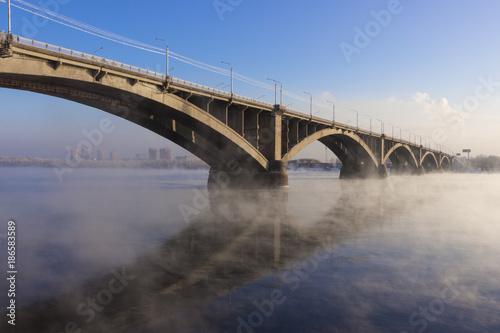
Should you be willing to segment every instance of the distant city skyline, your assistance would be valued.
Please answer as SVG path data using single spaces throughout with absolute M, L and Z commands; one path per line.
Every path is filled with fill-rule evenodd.
M 159 38 L 167 40 L 171 51 L 219 68 L 222 61 L 231 63 L 235 71 L 260 82 L 272 78 L 282 82 L 285 91 L 283 104 L 308 114 L 310 98 L 301 92 L 309 91 L 313 98 L 313 113 L 327 119 L 332 119 L 332 105 L 327 101 L 334 101 L 337 120 L 349 124 L 357 123 L 352 109 L 359 112 L 359 127 L 368 128 L 371 122 L 374 131 L 406 137 L 414 135 L 431 140 L 458 153 L 465 148 L 472 149 L 471 155 L 500 155 L 500 134 L 497 129 L 500 123 L 500 69 L 497 65 L 500 49 L 496 34 L 500 29 L 500 22 L 496 16 L 500 9 L 500 4 L 486 1 L 474 2 L 459 0 L 452 4 L 427 0 L 417 1 L 318 1 L 313 4 L 294 0 L 284 3 L 262 1 L 242 2 L 221 9 L 206 1 L 191 3 L 140 3 L 125 0 L 119 8 L 107 2 L 90 0 L 83 2 L 60 2 L 57 13 L 162 49 L 166 45 L 155 40 Z M 84 131 L 91 131 L 103 119 L 109 119 L 114 129 L 95 150 L 117 151 L 118 156 L 132 158 L 143 147 L 159 147 L 170 145 L 169 141 L 143 128 L 98 110 L 68 101 L 23 91 L 0 89 L 0 156 L 34 156 L 63 158 L 85 138 Z M 13 8 L 12 33 L 104 57 L 165 73 L 165 55 L 132 48 L 77 31 L 51 21 L 42 20 L 27 12 Z M 170 75 L 209 86 L 229 90 L 231 77 L 203 70 L 172 58 Z M 261 88 L 235 79 L 234 88 L 236 93 L 274 103 L 274 89 Z M 324 149 L 320 143 L 315 143 L 297 156 L 324 159 Z M 172 155 L 189 154 L 180 147 L 172 145 Z M 6 4 L 0 1 L 0 13 L 6 13 Z M 6 22 L 1 20 L 0 29 L 6 30 Z

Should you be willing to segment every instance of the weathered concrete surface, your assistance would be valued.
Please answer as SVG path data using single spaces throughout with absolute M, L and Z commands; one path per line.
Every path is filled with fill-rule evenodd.
M 260 172 L 258 171 L 245 169 L 221 170 L 211 169 L 209 173 L 208 184 L 209 191 L 216 191 L 226 189 L 247 188 L 245 189 L 260 188 L 288 188 L 288 174 L 285 163 L 281 161 L 274 161 L 271 166 L 269 171 Z
M 32 43 L 15 36 L 8 44 L 4 33 L 0 34 L 0 54 L 12 57 L 0 58 L 0 87 L 24 90 L 50 95 L 88 105 L 131 121 L 156 133 L 179 145 L 205 161 L 212 169 L 208 183 L 212 187 L 216 178 L 225 174 L 230 175 L 228 187 L 285 187 L 289 185 L 285 164 L 308 145 L 318 140 L 328 147 L 343 163 L 340 178 L 378 178 L 387 176 L 386 162 L 393 161 L 393 172 L 421 173 L 430 170 L 437 170 L 452 164 L 453 156 L 425 148 L 410 142 L 365 130 L 289 110 L 280 105 L 271 105 L 211 88 L 171 78 L 162 79 L 148 74 L 146 70 L 134 71 L 131 66 L 116 66 L 113 61 L 90 56 L 80 58 L 70 54 L 34 46 L 46 44 L 38 42 Z M 239 174 L 232 172 L 234 164 L 238 166 Z

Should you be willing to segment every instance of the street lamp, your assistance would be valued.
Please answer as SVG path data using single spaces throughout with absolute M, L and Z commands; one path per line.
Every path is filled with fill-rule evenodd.
M 356 129 L 359 130 L 359 115 L 358 111 L 351 109 L 351 111 L 356 113 Z
M 379 121 L 381 124 L 381 135 L 385 134 L 384 133 L 384 122 L 382 120 L 378 119 L 376 120 Z
M 312 103 L 313 101 L 312 94 L 308 92 L 304 91 L 302 92 L 309 95 L 310 95 L 310 116 L 312 120 Z
M 394 125 L 390 123 L 387 123 L 392 126 L 392 134 L 391 135 L 394 140 Z
M 168 41 L 164 39 L 156 38 L 156 40 L 160 41 L 164 41 L 166 44 L 166 80 L 168 80 L 169 72 L 169 46 Z
M 401 127 L 397 126 L 394 127 L 401 129 L 400 130 L 400 135 L 399 140 L 402 140 L 402 131 Z
M 369 117 L 370 121 L 370 136 L 372 132 L 372 117 L 369 115 L 364 115 L 368 117 Z
M 223 82 L 217 85 L 216 86 L 215 88 L 217 88 L 225 83 Z
M 103 49 L 103 47 L 100 47 L 100 48 L 93 52 L 92 56 L 94 57 L 97 52 Z
M 262 95 L 256 99 L 259 100 L 264 97 L 265 97 L 265 95 Z
M 233 96 L 233 69 L 232 64 L 227 62 L 221 61 L 221 63 L 228 65 L 231 67 L 231 85 L 230 83 L 231 87 L 231 99 Z
M 279 81 L 272 79 L 268 78 L 266 79 L 275 82 L 275 106 L 277 103 L 277 83 L 281 84 L 280 85 L 280 105 L 282 105 L 282 83 Z
M 327 101 L 327 102 L 332 104 L 333 105 L 333 109 L 332 122 L 332 126 L 334 125 L 335 121 L 335 103 L 332 101 Z
M 8 0 L 8 39 L 11 40 L 11 2 L 12 1 Z

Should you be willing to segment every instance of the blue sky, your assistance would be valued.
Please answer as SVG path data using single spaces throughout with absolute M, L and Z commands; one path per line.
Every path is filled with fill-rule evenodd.
M 500 112 L 500 19 L 500 3 L 492 0 L 467 1 L 395 0 L 374 1 L 320 0 L 312 2 L 291 0 L 285 1 L 242 0 L 134 1 L 57 0 L 43 1 L 25 0 L 32 4 L 58 4 L 49 8 L 57 13 L 132 39 L 160 47 L 165 46 L 154 38 L 168 39 L 171 51 L 224 69 L 223 61 L 231 62 L 238 73 L 265 83 L 268 77 L 281 81 L 285 90 L 308 99 L 303 91 L 312 92 L 315 104 L 314 111 L 319 117 L 332 118 L 331 106 L 325 101 L 335 99 L 338 120 L 354 124 L 356 115 L 351 109 L 358 110 L 360 127 L 368 128 L 370 116 L 374 130 L 380 131 L 380 119 L 395 126 L 396 137 L 401 127 L 405 139 L 409 132 L 430 139 L 457 152 L 470 147 L 474 154 L 500 154 Z M 187 154 L 172 143 L 135 125 L 82 105 L 31 93 L 0 89 L 0 156 L 64 157 L 66 145 L 73 146 L 83 138 L 82 130 L 96 128 L 103 117 L 112 118 L 117 130 L 106 137 L 100 149 L 117 151 L 121 157 L 132 157 L 138 152 L 145 153 L 149 147 L 171 147 L 175 156 Z M 165 56 L 128 47 L 50 22 L 44 22 L 29 13 L 13 8 L 13 33 L 49 43 L 91 53 L 102 47 L 97 55 L 161 72 L 165 70 Z M 228 77 L 199 69 L 171 59 L 172 76 L 212 86 L 231 82 Z M 274 102 L 274 92 L 235 81 L 235 93 Z M 285 96 L 283 104 L 307 113 L 309 109 L 307 102 Z M 318 143 L 300 155 L 324 159 L 324 149 Z M 7 30 L 6 4 L 0 2 L 0 30 Z M 357 49 L 347 57 L 341 45 Z M 391 134 L 393 126 L 385 124 L 385 132 Z M 227 11 L 217 11 L 215 4 L 226 7 Z

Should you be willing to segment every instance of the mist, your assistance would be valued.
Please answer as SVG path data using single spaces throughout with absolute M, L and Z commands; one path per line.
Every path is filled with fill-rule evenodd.
M 15 219 L 18 229 L 19 292 L 17 296 L 19 329 L 25 332 L 63 332 L 68 322 L 85 332 L 257 332 L 315 331 L 320 332 L 480 332 L 498 330 L 500 323 L 497 315 L 500 305 L 498 256 L 500 179 L 499 175 L 438 173 L 421 176 L 394 176 L 381 180 L 339 180 L 336 172 L 289 172 L 290 190 L 223 190 L 206 192 L 207 171 L 137 170 L 74 170 L 61 184 L 49 168 L 2 168 L 0 175 L 0 220 Z M 96 307 L 89 306 L 88 299 L 97 299 Z M 9 328 L 2 322 L 2 332 Z

